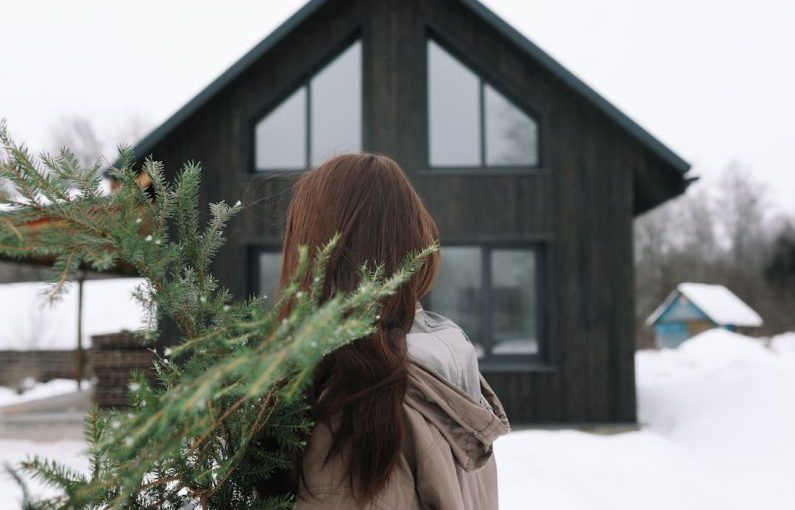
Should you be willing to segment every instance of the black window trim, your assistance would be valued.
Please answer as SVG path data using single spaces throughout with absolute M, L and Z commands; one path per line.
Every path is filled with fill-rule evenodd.
M 481 249 L 481 285 L 484 290 L 483 294 L 481 330 L 484 355 L 479 360 L 480 369 L 485 371 L 516 370 L 555 370 L 547 364 L 549 357 L 549 336 L 547 319 L 549 294 L 547 287 L 548 248 L 546 243 L 542 241 L 458 241 L 454 242 L 442 242 L 442 254 L 445 247 L 472 247 Z M 493 323 L 491 258 L 493 250 L 524 250 L 534 252 L 535 258 L 537 305 L 537 318 L 538 352 L 534 354 L 493 354 L 490 350 L 493 343 Z M 433 290 L 423 301 L 429 310 L 433 311 Z
M 486 71 L 462 52 L 457 50 L 454 44 L 448 42 L 449 38 L 443 36 L 443 30 L 426 22 L 425 29 L 425 45 L 422 54 L 422 74 L 424 85 L 422 97 L 424 101 L 423 109 L 424 113 L 423 131 L 424 137 L 424 161 L 425 169 L 420 171 L 420 175 L 452 175 L 467 174 L 474 175 L 531 174 L 548 173 L 549 171 L 545 166 L 545 155 L 543 145 L 545 128 L 543 118 L 539 111 L 529 106 L 515 94 L 507 90 L 493 74 Z M 428 44 L 431 40 L 472 72 L 479 80 L 479 125 L 480 165 L 432 165 L 430 159 L 430 109 L 428 59 Z M 485 99 L 485 85 L 491 87 L 505 98 L 520 111 L 531 118 L 536 123 L 537 135 L 537 162 L 533 165 L 517 165 L 513 164 L 493 165 L 486 164 Z
M 366 64 L 366 42 L 361 29 L 358 28 L 345 37 L 322 58 L 288 86 L 275 96 L 275 99 L 249 117 L 247 125 L 249 142 L 248 175 L 258 175 L 299 174 L 312 168 L 311 155 L 311 82 L 316 75 L 353 46 L 357 42 L 361 44 L 361 99 L 362 104 L 361 117 L 360 150 L 365 150 L 365 143 L 367 138 L 365 134 L 366 102 L 367 95 Z M 303 90 L 305 97 L 305 148 L 304 155 L 306 166 L 302 167 L 290 167 L 258 168 L 256 158 L 256 127 L 258 123 L 277 109 L 286 100 L 299 90 Z
M 479 359 L 479 366 L 482 372 L 554 372 L 558 369 L 551 363 L 549 320 L 551 294 L 548 287 L 548 276 L 550 247 L 548 240 L 523 240 L 519 241 L 448 241 L 442 243 L 442 251 L 445 246 L 454 247 L 473 247 L 481 249 L 481 286 L 489 290 L 483 293 L 484 299 L 483 307 L 488 310 L 480 324 L 484 331 L 484 356 Z M 493 354 L 488 351 L 492 341 L 491 323 L 493 311 L 491 307 L 491 252 L 502 249 L 507 250 L 526 250 L 535 252 L 537 307 L 537 318 L 538 352 L 534 354 Z M 281 244 L 277 242 L 263 242 L 247 245 L 247 297 L 260 293 L 259 284 L 260 275 L 259 258 L 260 253 L 281 253 Z M 433 311 L 432 292 L 421 301 L 428 310 Z

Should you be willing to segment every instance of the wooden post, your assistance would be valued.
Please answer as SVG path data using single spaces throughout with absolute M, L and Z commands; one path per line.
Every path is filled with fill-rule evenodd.
M 82 271 L 78 271 L 77 274 L 78 294 L 77 299 L 77 338 L 76 361 L 76 373 L 77 389 L 81 390 L 81 382 L 83 378 L 84 368 L 84 352 L 82 340 L 83 333 L 82 330 L 83 306 L 83 286 L 85 278 L 85 273 Z

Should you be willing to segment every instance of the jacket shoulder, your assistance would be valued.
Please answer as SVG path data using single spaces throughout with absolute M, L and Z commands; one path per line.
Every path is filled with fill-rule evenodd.
M 429 369 L 439 377 L 462 390 L 478 403 L 482 401 L 477 351 L 462 329 L 452 321 L 438 314 L 419 309 L 415 315 L 414 323 L 406 338 L 408 357 Z

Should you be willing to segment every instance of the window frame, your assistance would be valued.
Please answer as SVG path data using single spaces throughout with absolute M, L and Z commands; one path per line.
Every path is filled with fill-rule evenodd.
M 248 136 L 248 175 L 298 175 L 312 168 L 311 157 L 311 123 L 312 119 L 311 84 L 313 78 L 358 42 L 361 46 L 360 75 L 361 79 L 360 138 L 360 151 L 365 150 L 367 138 L 365 125 L 367 98 L 369 92 L 365 73 L 367 69 L 366 58 L 366 42 L 359 28 L 352 33 L 345 37 L 326 54 L 297 78 L 281 89 L 265 107 L 258 110 L 248 118 L 247 124 Z M 305 118 L 304 157 L 307 165 L 302 168 L 257 168 L 256 128 L 258 123 L 272 113 L 288 99 L 293 94 L 302 89 L 305 97 Z
M 446 247 L 471 247 L 479 249 L 481 257 L 481 288 L 486 290 L 483 294 L 481 326 L 483 330 L 484 357 L 477 359 L 482 372 L 526 372 L 530 371 L 543 372 L 556 372 L 556 368 L 551 362 L 549 339 L 549 316 L 551 293 L 549 288 L 548 271 L 550 263 L 548 259 L 550 250 L 547 241 L 514 241 L 480 242 L 454 241 L 442 243 L 442 250 Z M 537 321 L 538 352 L 533 354 L 494 354 L 489 350 L 493 344 L 493 323 L 491 259 L 493 250 L 521 250 L 532 251 L 535 255 L 537 301 L 536 305 Z M 247 296 L 259 295 L 261 291 L 259 287 L 260 276 L 259 257 L 262 253 L 281 254 L 281 245 L 277 243 L 259 243 L 247 246 Z M 430 311 L 435 311 L 433 307 L 433 290 L 422 299 L 423 306 Z M 464 332 L 471 335 L 476 332 Z
M 280 243 L 260 243 L 246 246 L 247 270 L 246 285 L 247 297 L 258 295 L 263 291 L 259 289 L 260 273 L 259 256 L 264 253 L 277 254 L 281 255 L 282 249 Z M 274 296 L 268 296 L 269 301 Z
M 447 41 L 438 28 L 427 25 L 425 32 L 425 43 L 421 58 L 423 83 L 423 107 L 424 114 L 423 131 L 424 160 L 425 170 L 419 172 L 423 175 L 454 175 L 465 174 L 476 175 L 535 174 L 548 172 L 545 166 L 544 135 L 545 130 L 543 117 L 538 110 L 529 106 L 516 95 L 507 90 L 493 74 L 488 72 Z M 480 165 L 432 165 L 431 160 L 430 125 L 430 78 L 428 56 L 428 48 L 431 40 L 475 75 L 479 80 L 478 93 Z M 536 124 L 537 139 L 536 148 L 537 154 L 536 163 L 532 165 L 487 165 L 486 133 L 485 88 L 487 84 L 521 112 L 531 118 Z
M 478 359 L 481 370 L 488 371 L 498 371 L 505 368 L 523 370 L 552 368 L 546 365 L 549 358 L 547 313 L 549 308 L 549 294 L 547 286 L 548 249 L 545 243 L 540 241 L 492 242 L 446 242 L 442 243 L 442 255 L 445 247 L 472 247 L 480 249 L 481 259 L 481 287 L 484 291 L 483 296 L 481 326 L 483 337 L 484 356 Z M 493 318 L 493 296 L 491 266 L 492 253 L 496 250 L 519 250 L 533 252 L 535 257 L 535 275 L 537 299 L 536 306 L 537 322 L 538 352 L 533 354 L 495 354 L 490 351 L 494 343 Z M 423 300 L 423 306 L 433 312 L 433 290 Z

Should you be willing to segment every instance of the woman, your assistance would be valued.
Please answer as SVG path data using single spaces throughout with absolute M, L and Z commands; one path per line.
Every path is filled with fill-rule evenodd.
M 443 317 L 423 310 L 418 301 L 430 291 L 440 261 L 436 254 L 394 295 L 382 302 L 376 333 L 327 354 L 317 368 L 310 398 L 316 425 L 302 459 L 297 509 L 490 509 L 497 508 L 496 466 L 492 453 L 492 442 L 510 429 L 499 400 L 479 373 L 475 349 L 458 326 Z M 324 299 L 338 291 L 350 291 L 357 285 L 360 266 L 383 263 L 388 274 L 399 268 L 406 253 L 430 246 L 438 237 L 436 225 L 397 163 L 383 155 L 349 154 L 331 159 L 298 179 L 289 208 L 283 250 L 282 287 L 297 266 L 297 246 L 308 245 L 311 253 L 339 231 L 341 239 L 328 264 Z M 309 275 L 301 284 L 310 287 Z

